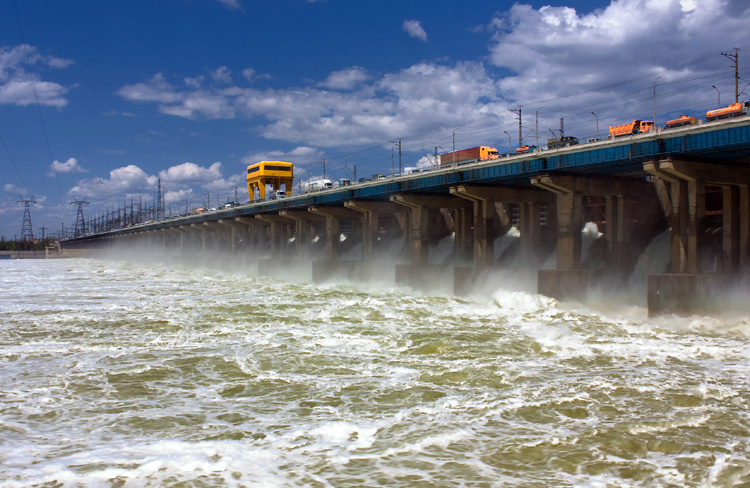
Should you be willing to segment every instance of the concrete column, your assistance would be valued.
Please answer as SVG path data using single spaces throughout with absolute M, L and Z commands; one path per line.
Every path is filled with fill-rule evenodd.
M 722 188 L 723 198 L 723 220 L 722 227 L 723 231 L 722 242 L 722 249 L 721 272 L 733 274 L 739 271 L 740 265 L 740 239 L 734 238 L 740 236 L 740 207 L 739 202 L 740 188 L 733 186 L 726 186 Z
M 296 210 L 280 210 L 279 215 L 295 220 L 295 251 L 297 257 L 301 257 L 311 242 L 312 238 L 312 224 L 315 222 L 322 222 L 324 219 L 308 211 Z
M 511 223 L 503 204 L 510 203 L 533 204 L 537 209 L 530 214 L 522 204 L 522 213 L 521 236 L 525 243 L 539 243 L 541 238 L 534 234 L 535 230 L 539 228 L 539 222 L 531 223 L 531 215 L 538 217 L 541 204 L 548 204 L 553 200 L 548 192 L 535 189 L 523 189 L 492 187 L 485 187 L 470 185 L 459 185 L 450 189 L 452 194 L 473 202 L 473 236 L 474 262 L 475 266 L 490 266 L 494 264 L 494 240 L 510 229 Z M 496 215 L 500 226 L 496 226 Z
M 581 265 L 581 244 L 582 238 L 581 231 L 583 227 L 583 215 L 582 194 L 573 192 L 562 192 L 556 194 L 557 219 L 558 227 L 558 236 L 556 250 L 557 263 L 556 263 L 557 269 L 580 269 Z
M 739 234 L 738 238 L 739 244 L 739 264 L 741 270 L 746 271 L 750 268 L 750 183 L 739 185 L 739 208 L 738 212 L 739 222 Z
M 688 182 L 688 203 L 689 207 L 688 228 L 688 273 L 701 273 L 701 259 L 703 252 L 703 246 L 700 244 L 703 238 L 705 225 L 705 185 L 702 181 L 692 180 Z
M 332 261 L 338 258 L 340 244 L 341 226 L 341 219 L 345 218 L 356 219 L 363 219 L 362 212 L 340 207 L 310 207 L 308 212 L 322 216 L 326 219 L 326 251 L 327 259 Z
M 260 221 L 267 222 L 270 227 L 270 253 L 271 259 L 279 259 L 283 245 L 283 241 L 285 228 L 294 222 L 294 220 L 279 215 L 267 214 L 261 214 L 254 217 Z
M 352 200 L 344 203 L 345 207 L 363 213 L 362 226 L 363 261 L 368 261 L 372 260 L 378 248 L 379 226 L 379 219 L 381 214 L 403 214 L 406 210 L 404 206 L 387 201 L 378 202 L 374 201 Z
M 428 260 L 430 230 L 430 220 L 429 209 L 448 209 L 467 208 L 471 205 L 463 199 L 444 195 L 430 195 L 398 194 L 391 197 L 391 201 L 404 206 L 410 209 L 408 233 L 411 252 L 412 265 L 426 265 Z M 444 221 L 440 215 L 440 222 L 444 229 Z
M 520 233 L 522 258 L 528 262 L 533 260 L 539 258 L 538 254 L 541 247 L 542 241 L 541 216 L 542 204 L 536 203 L 520 203 L 520 214 L 519 229 Z

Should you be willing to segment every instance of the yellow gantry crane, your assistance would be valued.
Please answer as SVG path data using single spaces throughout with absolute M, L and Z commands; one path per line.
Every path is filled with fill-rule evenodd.
M 247 167 L 247 183 L 249 198 L 250 202 L 254 201 L 255 193 L 255 189 L 258 188 L 259 198 L 262 202 L 265 198 L 266 185 L 273 185 L 275 195 L 279 197 L 279 191 L 282 184 L 285 188 L 285 195 L 290 193 L 294 182 L 293 169 L 293 164 L 288 162 L 274 161 L 263 161 Z

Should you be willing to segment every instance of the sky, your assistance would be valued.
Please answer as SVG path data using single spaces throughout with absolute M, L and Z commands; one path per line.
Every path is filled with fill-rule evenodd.
M 333 180 L 398 171 L 398 140 L 401 144 L 401 168 L 431 166 L 436 153 L 488 144 L 505 153 L 519 146 L 518 110 L 520 106 L 522 144 L 541 145 L 564 123 L 564 134 L 586 140 L 608 132 L 608 126 L 656 116 L 657 124 L 684 114 L 697 115 L 734 101 L 734 63 L 729 57 L 739 48 L 740 99 L 750 99 L 750 3 L 745 0 L 566 0 L 547 2 L 404 0 L 130 0 L 126 2 L 0 0 L 0 235 L 7 240 L 21 237 L 25 205 L 18 201 L 34 199 L 29 207 L 34 237 L 73 231 L 80 200 L 86 221 L 122 207 L 154 206 L 160 182 L 168 215 L 236 200 L 248 201 L 244 169 L 261 160 L 293 161 L 297 181 L 326 177 Z

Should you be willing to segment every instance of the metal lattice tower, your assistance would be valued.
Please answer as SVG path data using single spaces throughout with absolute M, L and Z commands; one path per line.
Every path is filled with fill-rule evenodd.
M 22 224 L 22 228 L 21 235 L 22 240 L 33 240 L 33 229 L 31 221 L 30 212 L 30 204 L 32 203 L 36 204 L 37 203 L 34 199 L 33 194 L 30 199 L 23 199 L 23 197 L 19 195 L 21 199 L 16 203 L 24 203 L 25 207 L 24 212 L 24 219 Z
M 86 200 L 86 198 L 80 201 L 74 197 L 74 201 L 69 203 L 73 204 L 77 204 L 78 206 L 75 228 L 74 237 L 78 237 L 86 234 L 85 217 L 84 219 L 83 206 L 85 204 L 90 204 Z

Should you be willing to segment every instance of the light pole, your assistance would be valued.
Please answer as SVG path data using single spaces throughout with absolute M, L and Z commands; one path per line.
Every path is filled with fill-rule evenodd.
M 656 81 L 662 77 L 660 74 L 653 82 L 653 117 L 654 125 L 656 126 L 655 106 L 656 90 Z
M 593 111 L 589 112 L 595 117 L 596 121 L 596 139 L 598 142 L 599 138 L 599 132 L 598 121 L 598 117 Z
M 720 92 L 718 88 L 714 85 L 710 85 L 717 91 L 718 97 L 718 108 L 721 108 L 720 96 Z
M 452 154 L 453 164 L 455 164 L 456 155 L 455 154 L 455 135 L 456 131 L 460 129 L 460 127 L 453 129 L 453 145 Z
M 535 118 L 535 138 L 536 136 L 535 143 L 537 148 L 539 147 L 538 140 L 538 113 L 541 108 L 543 108 L 543 106 L 540 107 L 536 109 Z
M 326 161 L 324 158 L 324 160 L 316 162 L 316 164 L 321 165 L 323 170 L 323 179 L 327 178 L 326 177 Z
M 511 144 L 511 138 L 510 134 L 506 131 L 502 131 L 508 136 L 509 142 L 509 153 L 510 153 L 512 149 Z

